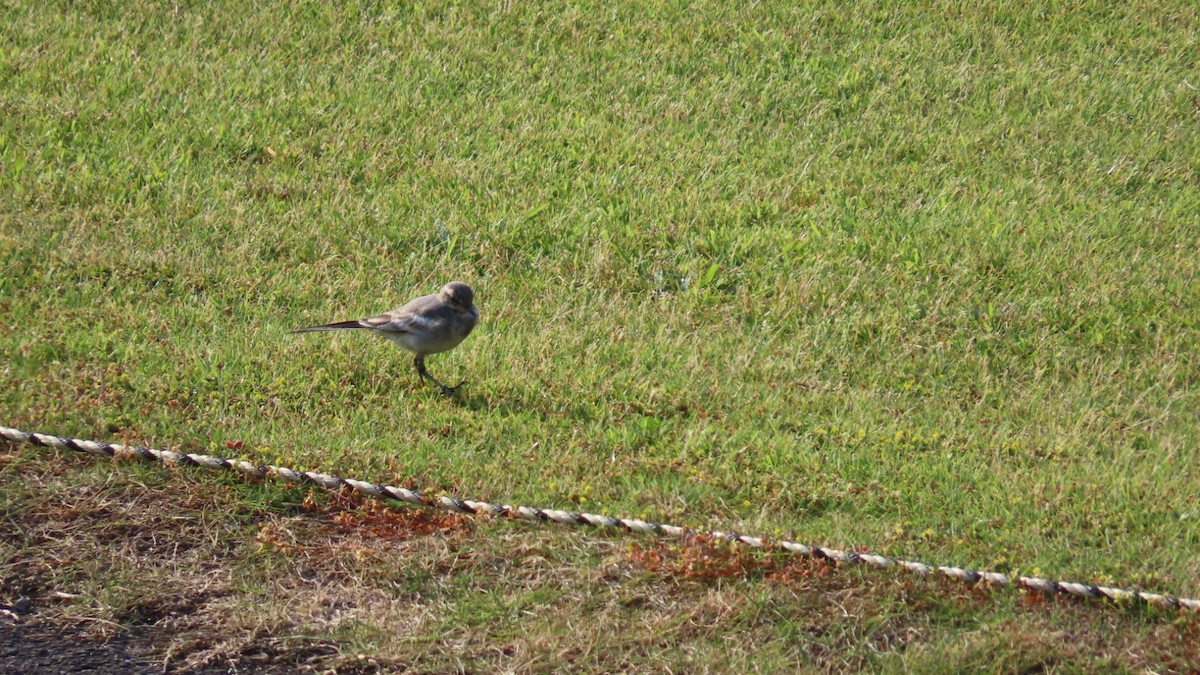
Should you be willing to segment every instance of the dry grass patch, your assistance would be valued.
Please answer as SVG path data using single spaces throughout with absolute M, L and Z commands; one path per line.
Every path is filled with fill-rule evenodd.
M 929 669 L 949 662 L 1005 669 L 1153 669 L 1167 672 L 1199 667 L 1200 635 L 1195 617 L 971 588 L 939 580 L 865 569 L 837 569 L 823 562 L 736 547 L 700 536 L 684 542 L 574 532 L 524 523 L 494 523 L 437 512 L 393 508 L 349 494 L 330 494 L 130 463 L 119 468 L 44 451 L 16 448 L 0 457 L 0 493 L 3 499 L 0 601 L 22 626 L 82 627 L 82 637 L 137 636 L 147 657 L 186 673 L 238 667 L 436 672 L 661 671 Z

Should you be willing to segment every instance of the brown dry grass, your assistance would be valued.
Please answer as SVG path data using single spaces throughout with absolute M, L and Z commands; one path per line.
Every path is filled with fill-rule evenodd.
M 448 514 L 386 507 L 370 501 L 273 485 L 253 485 L 201 472 L 128 464 L 116 467 L 34 449 L 10 448 L 1 458 L 0 603 L 12 608 L 22 596 L 32 604 L 17 620 L 28 625 L 83 626 L 83 634 L 102 638 L 133 633 L 145 638 L 147 656 L 184 672 L 234 665 L 349 671 L 502 672 L 721 671 L 966 669 L 1012 671 L 1117 669 L 1185 672 L 1200 667 L 1200 631 L 1196 618 L 999 591 L 990 592 L 893 573 L 829 567 L 825 563 L 740 549 L 701 538 L 685 543 L 639 538 L 629 539 L 510 523 L 488 523 Z

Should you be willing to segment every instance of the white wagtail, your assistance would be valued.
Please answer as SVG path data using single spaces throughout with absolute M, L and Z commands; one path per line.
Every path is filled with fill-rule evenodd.
M 443 394 L 452 394 L 463 382 L 450 388 L 428 373 L 424 362 L 427 355 L 447 351 L 457 346 L 470 334 L 478 320 L 478 312 L 473 303 L 473 291 L 467 284 L 455 281 L 447 284 L 435 295 L 421 296 L 394 310 L 372 317 L 295 329 L 293 333 L 320 331 L 365 329 L 388 339 L 415 354 L 414 364 L 422 383 L 427 377 L 439 386 Z

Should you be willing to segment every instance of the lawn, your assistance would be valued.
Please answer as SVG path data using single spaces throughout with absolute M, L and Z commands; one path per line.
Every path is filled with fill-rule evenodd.
M 0 424 L 47 433 L 230 455 L 501 502 L 633 516 L 702 529 L 732 529 L 939 563 L 1200 596 L 1200 292 L 1200 17 L 1192 3 L 952 3 L 924 8 L 902 3 L 287 3 L 9 2 L 0 15 Z M 802 571 L 812 585 L 781 583 L 779 571 L 681 575 L 693 550 L 648 551 L 652 541 L 469 522 L 413 530 L 420 556 L 313 571 L 318 579 L 356 579 L 359 607 L 411 602 L 462 622 L 467 637 L 448 637 L 444 622 L 402 621 L 382 610 L 342 623 L 290 615 L 269 588 L 303 586 L 298 557 L 349 537 L 383 556 L 353 520 L 388 517 L 316 496 L 193 473 L 103 464 L 10 446 L 3 467 L 0 604 L 21 593 L 78 595 L 46 604 L 45 621 L 95 615 L 98 634 L 172 629 L 169 620 L 114 611 L 131 600 L 104 576 L 142 568 L 116 554 L 123 540 L 69 532 L 99 558 L 46 572 L 66 534 L 33 536 L 68 496 L 103 529 L 104 515 L 229 554 L 202 558 L 231 579 L 219 596 L 231 647 L 170 645 L 183 664 L 291 632 L 335 646 L 303 657 L 346 667 L 348 644 L 373 663 L 433 670 L 918 668 L 951 661 L 1003 669 L 1196 668 L 1197 619 L 1089 604 L 1030 604 L 1015 592 L 980 596 L 887 573 Z M 461 347 L 428 363 L 443 381 L 469 380 L 455 399 L 419 385 L 408 355 L 367 334 L 288 334 L 291 328 L 383 312 L 454 278 L 474 286 L 482 323 Z M 111 508 L 127 502 L 172 509 L 180 528 Z M 813 628 L 806 611 L 836 612 L 845 641 Z M 526 648 L 504 652 L 529 615 L 543 616 Z M 180 566 L 167 546 L 137 554 Z M 517 573 L 530 558 L 556 573 Z M 216 612 L 205 595 L 184 614 Z M 644 632 L 657 621 L 697 630 Z M 619 636 L 651 645 L 633 657 Z

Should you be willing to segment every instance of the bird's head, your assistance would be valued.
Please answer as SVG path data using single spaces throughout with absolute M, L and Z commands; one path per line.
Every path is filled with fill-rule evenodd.
M 458 311 L 466 312 L 470 310 L 473 304 L 473 291 L 467 284 L 458 281 L 454 281 L 445 285 L 439 292 L 439 297 L 442 301 Z

